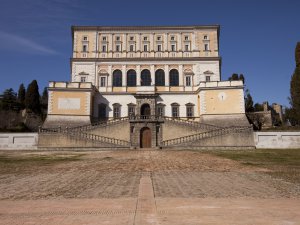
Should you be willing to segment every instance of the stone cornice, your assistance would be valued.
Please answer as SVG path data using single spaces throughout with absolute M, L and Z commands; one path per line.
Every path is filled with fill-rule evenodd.
M 125 31 L 143 31 L 148 30 L 146 31 L 157 30 L 185 30 L 204 29 L 217 29 L 219 32 L 220 26 L 221 25 L 172 25 L 168 26 L 73 26 L 71 27 L 72 33 L 75 31 Z
M 71 58 L 70 61 L 73 62 L 130 62 L 135 61 L 139 62 L 144 61 L 161 61 L 165 62 L 174 61 L 221 61 L 221 57 L 185 57 L 159 58 L 150 57 L 152 58 L 147 57 L 149 58 Z

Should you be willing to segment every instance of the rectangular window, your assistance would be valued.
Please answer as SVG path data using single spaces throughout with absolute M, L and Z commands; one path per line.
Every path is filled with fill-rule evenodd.
M 100 87 L 105 87 L 106 85 L 106 77 L 100 77 Z
M 103 37 L 102 40 L 105 41 L 108 39 L 105 37 Z
M 82 50 L 83 52 L 87 52 L 87 46 L 88 45 L 84 44 Z
M 144 45 L 144 51 L 147 52 L 148 50 L 148 46 L 146 45 Z
M 159 42 L 161 40 L 161 36 L 158 36 L 157 39 Z
M 80 82 L 86 82 L 86 77 L 81 77 L 80 80 Z
M 106 52 L 107 51 L 106 46 L 107 45 L 103 45 L 102 48 L 102 52 Z
M 131 117 L 135 115 L 135 106 L 129 106 L 128 109 L 128 116 Z
M 179 107 L 177 106 L 172 106 L 172 117 L 179 117 Z
M 87 35 L 86 37 L 85 35 L 83 38 L 84 41 L 87 41 L 88 39 Z
M 158 52 L 162 51 L 162 47 L 161 49 L 162 46 L 161 45 L 157 45 L 157 50 Z
M 134 45 L 130 45 L 130 52 L 133 52 L 134 50 Z
M 191 76 L 186 76 L 186 86 L 191 86 Z
M 147 41 L 147 37 L 145 35 L 144 40 L 145 41 Z
M 120 45 L 116 45 L 116 52 L 120 52 L 121 50 L 121 46 Z
M 186 110 L 187 108 L 187 112 L 185 113 L 187 113 L 187 117 L 193 117 L 193 108 L 195 107 L 191 106 L 187 106 Z
M 114 106 L 113 111 L 113 117 L 116 118 L 120 118 L 120 106 Z
M 204 51 L 209 51 L 209 45 L 208 44 L 204 44 Z
M 133 41 L 134 39 L 134 37 L 132 35 L 130 38 L 130 41 Z
M 116 36 L 116 41 L 120 41 L 120 37 L 118 36 Z
M 173 36 L 171 36 L 171 41 L 174 41 L 175 39 L 175 37 Z
M 173 43 L 171 46 L 171 51 L 176 51 L 176 47 Z
M 164 107 L 162 106 L 160 106 L 157 108 L 158 112 L 157 111 L 158 116 L 164 116 Z
M 185 39 L 186 41 L 190 39 L 189 38 L 188 36 L 185 36 Z
M 185 51 L 189 51 L 189 45 L 185 45 Z
M 206 82 L 210 82 L 210 76 L 206 76 Z

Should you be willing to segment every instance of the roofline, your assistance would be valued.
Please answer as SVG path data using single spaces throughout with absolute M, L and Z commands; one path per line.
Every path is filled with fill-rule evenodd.
M 220 25 L 169 25 L 165 26 L 161 25 L 139 26 L 77 26 L 73 25 L 71 28 L 72 32 L 76 31 L 85 30 L 107 31 L 114 31 L 123 30 L 121 31 L 128 30 L 169 30 L 167 29 L 174 30 L 181 30 L 200 29 L 220 29 Z

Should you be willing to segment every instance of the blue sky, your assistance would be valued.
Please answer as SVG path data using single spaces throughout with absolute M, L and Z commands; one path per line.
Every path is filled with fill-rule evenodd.
M 0 0 L 0 93 L 11 86 L 16 92 L 21 82 L 27 86 L 33 79 L 37 79 L 41 90 L 51 81 L 70 81 L 71 31 L 71 25 L 188 25 L 217 24 L 221 25 L 220 46 L 220 54 L 222 58 L 222 79 L 227 79 L 233 73 L 243 73 L 246 78 L 246 88 L 248 88 L 255 102 L 269 101 L 269 103 L 276 102 L 288 106 L 289 87 L 290 79 L 295 67 L 294 52 L 297 41 L 300 41 L 300 0 L 187 0 L 183 1 L 173 0 L 115 0 L 111 1 L 89 0 Z

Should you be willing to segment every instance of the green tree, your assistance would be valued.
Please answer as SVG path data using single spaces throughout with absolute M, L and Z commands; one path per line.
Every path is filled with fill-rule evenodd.
M 23 82 L 19 87 L 17 99 L 18 99 L 18 103 L 19 103 L 21 109 L 24 109 L 25 107 L 25 92 L 26 94 L 25 88 Z
M 239 80 L 238 74 L 234 73 L 231 75 L 231 78 L 230 76 L 228 80 L 231 81 Z
M 6 89 L 3 93 L 1 104 L 1 109 L 4 110 L 18 110 L 17 97 L 17 95 L 12 88 L 8 88 L 10 89 Z
M 291 122 L 294 125 L 300 125 L 300 42 L 298 42 L 296 46 L 295 53 L 295 55 L 296 67 L 291 79 L 290 86 L 290 102 L 291 108 L 289 114 Z
M 28 111 L 31 111 L 38 114 L 41 112 L 40 107 L 40 95 L 38 89 L 38 85 L 36 80 L 33 80 L 28 86 L 25 97 L 25 106 Z
M 256 112 L 260 111 L 264 111 L 264 109 L 263 105 L 259 103 L 255 103 L 254 107 L 254 111 Z
M 245 79 L 243 74 L 240 74 L 239 76 L 239 80 L 242 80 L 243 83 L 245 83 Z
M 43 93 L 41 99 L 41 104 L 44 109 L 47 109 L 48 101 L 48 91 L 46 86 L 43 91 Z
M 245 111 L 248 112 L 253 112 L 254 110 L 253 104 L 253 100 L 249 90 L 248 88 L 245 93 Z

